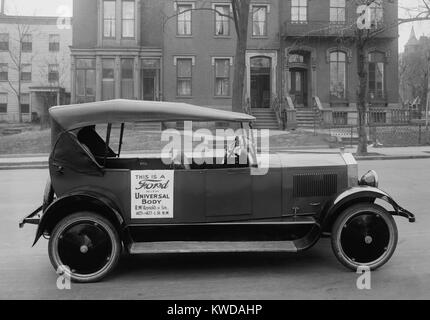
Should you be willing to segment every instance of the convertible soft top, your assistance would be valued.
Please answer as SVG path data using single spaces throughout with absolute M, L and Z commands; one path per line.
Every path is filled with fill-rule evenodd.
M 53 107 L 49 109 L 50 117 L 64 130 L 72 130 L 89 126 L 106 123 L 141 122 L 187 121 L 215 121 L 238 122 L 247 122 L 254 121 L 255 117 L 245 114 L 225 111 L 209 108 L 196 106 L 184 103 L 162 102 L 130 100 L 112 100 L 97 102 Z

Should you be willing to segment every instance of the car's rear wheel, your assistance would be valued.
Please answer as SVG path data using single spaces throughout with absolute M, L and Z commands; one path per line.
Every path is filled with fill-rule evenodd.
M 396 224 L 391 214 L 382 207 L 374 204 L 359 204 L 349 208 L 342 212 L 333 225 L 331 239 L 333 251 L 339 261 L 347 267 L 355 271 L 360 267 L 369 267 L 370 270 L 374 270 L 385 264 L 391 257 L 396 249 L 398 238 L 398 233 Z
M 57 224 L 51 234 L 48 247 L 49 257 L 54 268 L 58 271 L 59 267 L 73 282 L 95 282 L 100 280 L 109 274 L 115 267 L 118 262 L 122 248 L 121 242 L 117 231 L 110 221 L 103 217 L 95 213 L 89 212 L 80 212 L 66 217 Z

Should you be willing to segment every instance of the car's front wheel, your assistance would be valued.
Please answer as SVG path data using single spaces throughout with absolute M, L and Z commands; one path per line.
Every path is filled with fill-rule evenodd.
M 51 234 L 48 247 L 49 256 L 53 266 L 56 270 L 66 274 L 74 282 L 95 282 L 100 280 L 109 274 L 114 268 L 118 262 L 122 248 L 121 242 L 117 231 L 110 221 L 103 217 L 93 212 L 80 212 L 66 217 L 57 224 Z
M 347 267 L 355 271 L 360 267 L 369 267 L 370 270 L 374 270 L 385 264 L 391 257 L 396 249 L 398 238 L 398 233 L 396 224 L 391 214 L 382 207 L 374 204 L 358 204 L 347 209 L 341 213 L 333 225 L 331 239 L 333 251 L 339 261 Z

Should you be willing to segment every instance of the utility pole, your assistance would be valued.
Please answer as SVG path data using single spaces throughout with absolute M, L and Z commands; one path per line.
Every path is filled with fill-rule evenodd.
M 5 13 L 5 1 L 7 0 L 0 0 L 1 2 L 1 8 L 0 15 L 4 15 Z

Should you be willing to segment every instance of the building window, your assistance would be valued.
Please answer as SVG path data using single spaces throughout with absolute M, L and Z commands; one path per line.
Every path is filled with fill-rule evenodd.
M 59 65 L 57 64 L 49 64 L 48 67 L 48 81 L 51 82 L 58 82 L 59 80 Z
M 345 0 L 330 0 L 330 22 L 333 23 L 337 24 L 341 24 L 345 23 L 346 16 L 345 11 Z
M 21 47 L 23 52 L 32 52 L 32 35 L 30 34 L 24 34 L 22 38 L 22 40 Z
M 291 21 L 297 23 L 306 23 L 307 21 L 307 0 L 292 0 L 291 5 Z
M 96 76 L 95 59 L 77 59 L 76 66 L 76 89 L 77 103 L 91 102 L 95 101 L 96 83 Z
M 60 35 L 56 34 L 50 34 L 49 37 L 49 51 L 52 52 L 58 52 L 60 49 Z
M 30 112 L 30 94 L 26 93 L 22 93 L 20 97 L 21 110 L 21 114 L 29 114 Z
M 113 59 L 103 59 L 102 62 L 102 100 L 110 100 L 114 99 L 115 95 L 115 74 L 114 70 L 115 60 Z
M 179 13 L 177 17 L 177 34 L 180 35 L 191 35 L 192 33 L 192 13 L 193 5 L 191 4 L 178 4 L 177 7 L 178 13 Z
M 289 54 L 288 58 L 288 62 L 291 63 L 303 63 L 305 62 L 305 58 L 304 55 L 300 54 Z
M 218 58 L 220 59 L 214 59 L 215 69 L 215 96 L 224 97 L 229 96 L 230 94 L 230 59 L 224 59 Z
M 134 65 L 134 59 L 122 59 L 121 62 L 121 98 L 128 99 L 134 99 Z
M 133 0 L 123 0 L 122 3 L 122 37 L 125 38 L 134 38 L 135 36 L 135 1 Z
M 104 38 L 115 38 L 116 34 L 116 1 L 108 0 L 104 0 L 103 3 L 103 34 Z
M 23 64 L 21 67 L 21 80 L 27 82 L 31 82 L 32 78 L 32 71 L 31 64 Z
M 267 17 L 268 7 L 264 5 L 264 6 L 253 5 L 252 8 L 252 19 L 253 31 L 252 35 L 255 36 L 266 36 L 267 34 Z
M 369 82 L 368 84 L 369 88 L 369 94 L 372 99 L 377 98 L 385 98 L 384 80 L 385 74 L 385 57 L 383 53 L 378 52 L 374 52 L 369 54 L 368 72 Z
M 7 113 L 8 99 L 8 94 L 6 93 L 0 93 L 0 113 Z
M 1 63 L 0 66 L 0 81 L 8 81 L 9 77 L 8 76 L 8 64 L 6 63 Z
M 381 27 L 383 23 L 383 4 L 382 0 L 376 0 L 370 5 L 371 25 L 374 29 L 375 28 Z
M 214 9 L 216 10 L 215 15 L 215 35 L 218 36 L 229 36 L 230 34 L 230 18 L 228 17 L 230 14 L 230 6 L 228 5 L 215 5 Z
M 0 51 L 8 51 L 9 49 L 9 34 L 5 33 L 1 33 L 0 36 Z
M 346 99 L 346 54 L 341 51 L 335 51 L 330 53 L 330 95 L 335 98 L 342 99 Z
M 177 62 L 177 95 L 181 97 L 187 96 L 191 96 L 192 94 L 192 58 L 178 58 L 176 62 Z

